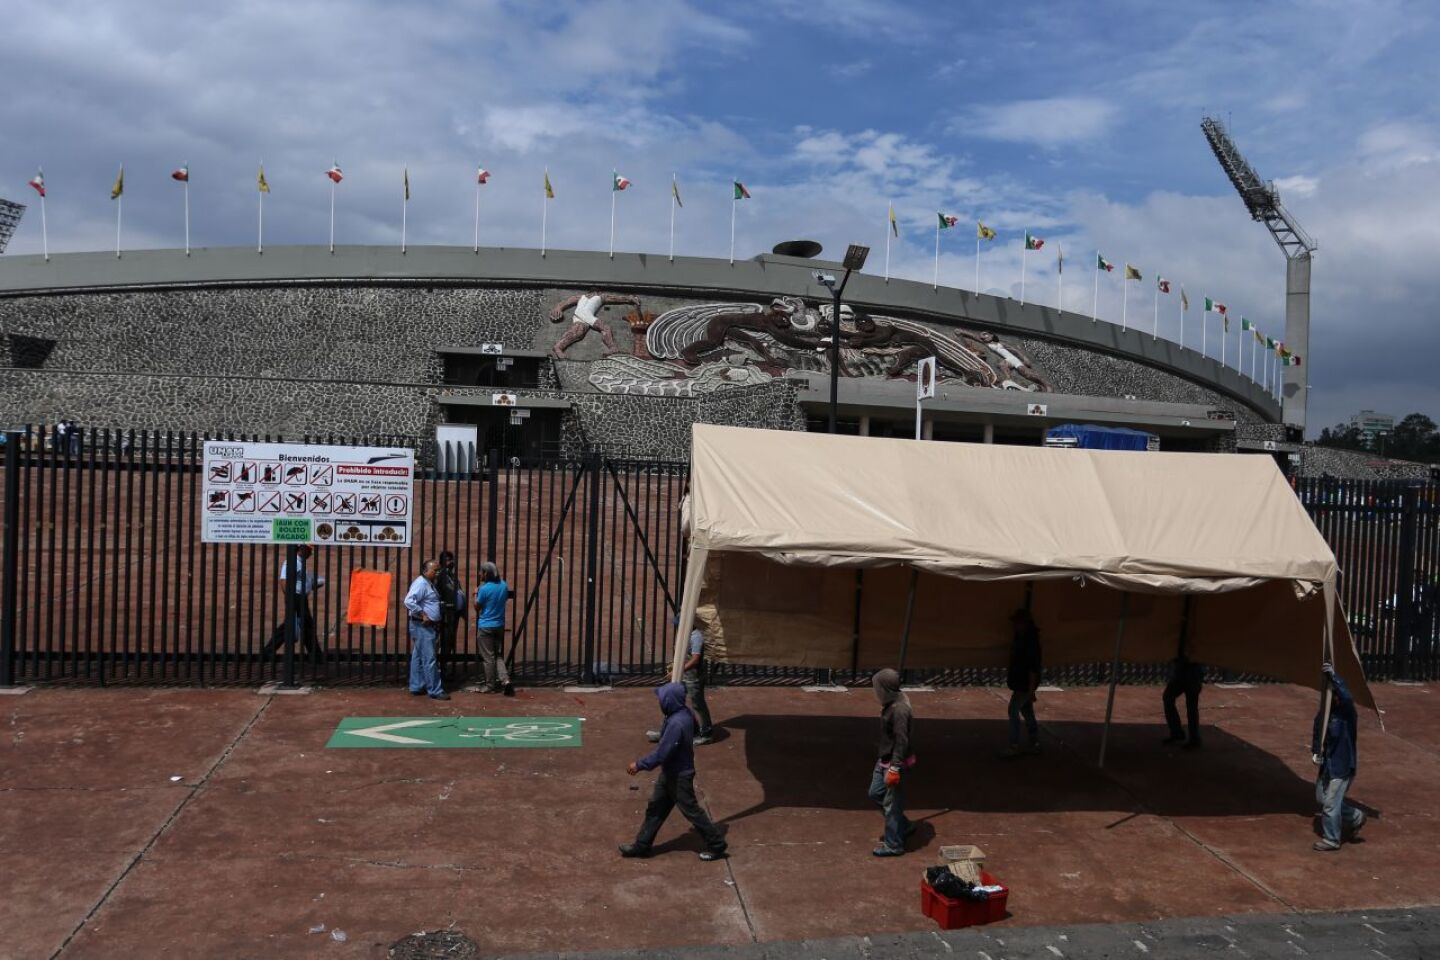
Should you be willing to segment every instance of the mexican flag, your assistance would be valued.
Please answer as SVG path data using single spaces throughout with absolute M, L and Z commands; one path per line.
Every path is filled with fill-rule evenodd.
M 631 185 L 632 181 L 612 171 L 612 191 L 616 192 L 625 190 Z
M 1243 317 L 1241 319 L 1241 327 L 1242 331 L 1247 330 L 1252 330 L 1255 326 L 1247 319 Z
M 733 196 L 733 200 L 746 199 L 751 199 L 751 194 L 742 182 L 735 180 L 733 184 L 734 191 Z
M 1045 241 L 1041 238 L 1033 236 L 1026 232 L 1024 237 L 1026 250 L 1040 250 L 1044 245 Z
M 1221 303 L 1210 298 L 1206 297 L 1204 301 L 1205 305 L 1205 312 L 1215 312 L 1224 315 L 1228 315 L 1228 309 L 1225 304 Z
M 341 182 L 344 177 L 343 173 L 336 162 L 326 173 L 327 177 L 332 180 L 333 183 L 337 184 Z
M 941 213 L 937 213 L 938 221 L 938 228 L 942 230 L 952 228 L 956 226 L 958 222 L 958 217 Z
M 189 178 L 188 167 L 188 163 L 173 171 L 171 175 L 174 180 L 181 182 L 188 182 Z
M 43 174 L 43 170 L 37 170 L 36 176 L 29 181 L 29 185 L 37 191 L 42 198 L 46 196 L 46 189 Z
M 477 169 L 477 173 L 476 182 L 482 185 L 486 184 L 491 177 L 491 173 L 482 167 Z
M 1114 264 L 1097 254 L 1097 270 L 1102 270 L 1108 272 L 1113 272 L 1114 268 Z
M 1171 291 L 1171 281 L 1164 278 L 1157 278 L 1157 287 L 1161 293 L 1169 294 Z

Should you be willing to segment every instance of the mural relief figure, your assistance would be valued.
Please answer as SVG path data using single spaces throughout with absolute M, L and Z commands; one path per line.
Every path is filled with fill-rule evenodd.
M 550 316 L 557 322 L 572 303 L 577 317 L 613 302 L 634 303 L 637 308 L 625 316 L 637 341 L 630 357 L 608 356 L 591 364 L 588 381 L 602 392 L 670 396 L 700 396 L 733 387 L 759 385 L 795 372 L 826 373 L 829 369 L 828 339 L 832 325 L 830 303 L 814 308 L 798 297 L 779 297 L 766 304 L 692 304 L 669 310 L 656 317 L 640 310 L 636 300 L 591 292 L 558 305 Z M 1050 388 L 1017 347 L 1008 346 L 988 332 L 933 327 L 915 321 L 867 314 L 842 304 L 839 323 L 841 376 L 913 380 L 916 363 L 925 356 L 936 356 L 939 380 L 994 389 L 1045 391 Z M 557 356 L 590 329 L 579 320 L 554 349 Z M 613 354 L 613 339 L 601 332 Z
M 555 359 L 563 359 L 566 350 L 581 340 L 593 329 L 599 333 L 607 355 L 614 353 L 617 349 L 611 329 L 599 313 L 607 306 L 622 304 L 633 306 L 638 311 L 642 305 L 639 298 L 625 295 L 605 294 L 598 290 L 592 290 L 567 299 L 556 305 L 550 312 L 550 321 L 559 323 L 563 318 L 565 311 L 573 308 L 571 327 L 562 336 L 550 352 Z

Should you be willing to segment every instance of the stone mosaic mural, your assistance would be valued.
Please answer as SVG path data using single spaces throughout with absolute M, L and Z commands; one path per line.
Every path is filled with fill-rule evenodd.
M 550 312 L 551 322 L 560 323 L 571 310 L 571 325 L 552 350 L 553 357 L 564 357 L 568 349 L 594 331 L 602 340 L 606 352 L 591 361 L 587 382 L 600 392 L 662 397 L 695 397 L 730 388 L 758 386 L 795 372 L 830 372 L 830 358 L 826 346 L 831 331 L 833 307 L 830 303 L 813 304 L 796 297 L 779 297 L 768 303 L 701 303 L 681 305 L 657 315 L 645 311 L 639 298 L 593 291 L 563 301 Z M 867 313 L 842 304 L 840 320 L 841 376 L 913 380 L 916 361 L 928 356 L 937 356 L 940 380 L 974 386 L 1034 392 L 1051 390 L 1047 379 L 1035 368 L 1022 348 L 988 332 L 955 328 L 940 330 L 915 321 Z M 629 353 L 619 347 L 601 311 L 612 306 L 630 306 L 623 319 L 632 335 Z

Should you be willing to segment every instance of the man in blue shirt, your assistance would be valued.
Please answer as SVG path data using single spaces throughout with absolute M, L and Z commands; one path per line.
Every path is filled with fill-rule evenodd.
M 1332 664 L 1326 662 L 1322 669 L 1332 691 L 1333 700 L 1327 723 L 1324 709 L 1318 712 L 1314 722 L 1312 745 L 1313 760 L 1320 767 L 1315 790 L 1321 810 L 1320 820 L 1322 837 L 1313 847 L 1318 852 L 1332 852 L 1340 849 L 1344 825 L 1349 825 L 1352 840 L 1367 820 L 1363 811 L 1346 801 L 1346 794 L 1357 770 L 1357 714 L 1353 699 L 1346 685 L 1335 672 Z
M 287 626 L 283 617 L 262 649 L 262 656 L 272 655 L 280 646 L 290 644 L 300 639 L 304 650 L 317 665 L 323 662 L 323 649 L 318 640 L 315 619 L 308 599 L 318 589 L 326 586 L 326 578 L 314 572 L 309 562 L 314 549 L 308 544 L 301 544 L 296 551 L 295 574 L 296 609 L 293 623 Z M 277 581 L 280 589 L 280 605 L 283 612 L 288 603 L 289 579 L 287 575 L 287 561 L 282 560 Z
M 683 684 L 671 682 L 658 687 L 656 695 L 665 718 L 658 745 L 650 754 L 628 765 L 627 771 L 632 777 L 642 770 L 660 768 L 641 828 L 634 843 L 621 845 L 619 851 L 624 858 L 648 857 L 660 828 L 676 806 L 702 836 L 707 848 L 699 854 L 700 860 L 711 861 L 725 857 L 727 845 L 723 835 L 700 806 L 694 791 L 695 764 L 693 747 L 695 719 L 686 705 L 686 692 Z
M 695 745 L 705 745 L 713 742 L 713 729 L 711 716 L 705 698 L 704 649 L 704 633 L 697 625 L 690 633 L 688 640 L 687 658 L 682 666 L 682 679 L 690 706 L 695 715 L 698 726 L 694 740 Z M 660 731 L 646 731 L 649 742 L 659 742 Z M 678 624 L 678 617 L 672 619 L 672 624 Z
M 421 575 L 413 581 L 404 600 L 412 645 L 410 661 L 409 690 L 412 695 L 428 694 L 434 700 L 450 700 L 449 695 L 444 692 L 440 678 L 435 649 L 438 625 L 441 619 L 441 599 L 434 582 L 439 570 L 439 562 L 432 559 L 424 562 Z
M 504 691 L 507 696 L 513 696 L 514 690 L 504 658 L 503 639 L 506 611 L 505 606 L 510 594 L 508 583 L 502 578 L 495 563 L 486 561 L 481 568 L 482 583 L 476 594 L 477 641 L 482 659 L 484 674 L 483 692 L 492 693 Z

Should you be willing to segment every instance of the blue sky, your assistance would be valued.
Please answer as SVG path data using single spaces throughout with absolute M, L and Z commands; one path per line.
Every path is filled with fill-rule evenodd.
M 749 256 L 789 237 L 814 237 L 834 253 L 853 241 L 873 245 L 872 270 L 882 270 L 886 203 L 894 200 L 904 232 L 891 251 L 891 275 L 929 280 L 933 268 L 935 211 L 958 214 L 962 227 L 943 236 L 941 283 L 973 285 L 975 217 L 1002 231 L 983 259 L 983 288 L 1018 295 L 1020 231 L 1028 227 L 1050 243 L 1027 263 L 1027 299 L 1055 302 L 1054 246 L 1066 249 L 1065 308 L 1090 311 L 1093 251 L 1141 267 L 1148 281 L 1130 288 L 1130 322 L 1149 324 L 1155 273 L 1185 284 L 1193 302 L 1211 294 L 1279 337 L 1283 318 L 1283 259 L 1266 232 L 1249 220 L 1198 131 L 1206 111 L 1227 118 L 1242 149 L 1321 245 L 1314 271 L 1311 423 L 1318 428 L 1363 407 L 1440 416 L 1439 272 L 1431 264 L 1440 239 L 1440 118 L 1435 107 L 1437 26 L 1433 4 L 1401 2 L 1007 4 L 773 0 L 763 3 L 383 3 L 378 0 L 272 0 L 222 7 L 169 2 L 17 0 L 6 15 L 12 41 L 0 74 L 11 95 L 0 102 L 0 196 L 34 203 L 25 181 L 45 166 L 52 252 L 106 248 L 115 241 L 109 189 L 119 162 L 126 163 L 126 246 L 179 246 L 181 198 L 169 170 L 190 163 L 194 245 L 242 245 L 255 241 L 255 165 L 263 157 L 273 192 L 266 202 L 266 244 L 326 242 L 331 159 L 347 172 L 338 193 L 337 242 L 398 243 L 401 167 L 411 170 L 410 243 L 470 243 L 476 164 L 494 172 L 482 198 L 482 244 L 538 246 L 541 172 L 548 165 L 558 194 L 548 210 L 551 247 L 605 248 L 613 167 L 635 182 L 619 200 L 618 248 L 662 252 L 668 243 L 669 175 L 678 171 L 686 205 L 677 220 L 678 253 L 726 256 L 729 239 L 729 178 L 739 175 L 755 195 L 739 209 L 737 256 Z M 39 252 L 39 217 L 30 215 L 9 253 Z M 1120 281 L 1107 277 L 1100 316 L 1120 319 Z M 1160 335 L 1178 338 L 1178 308 L 1167 302 Z M 1199 347 L 1199 310 L 1187 318 L 1186 344 Z

